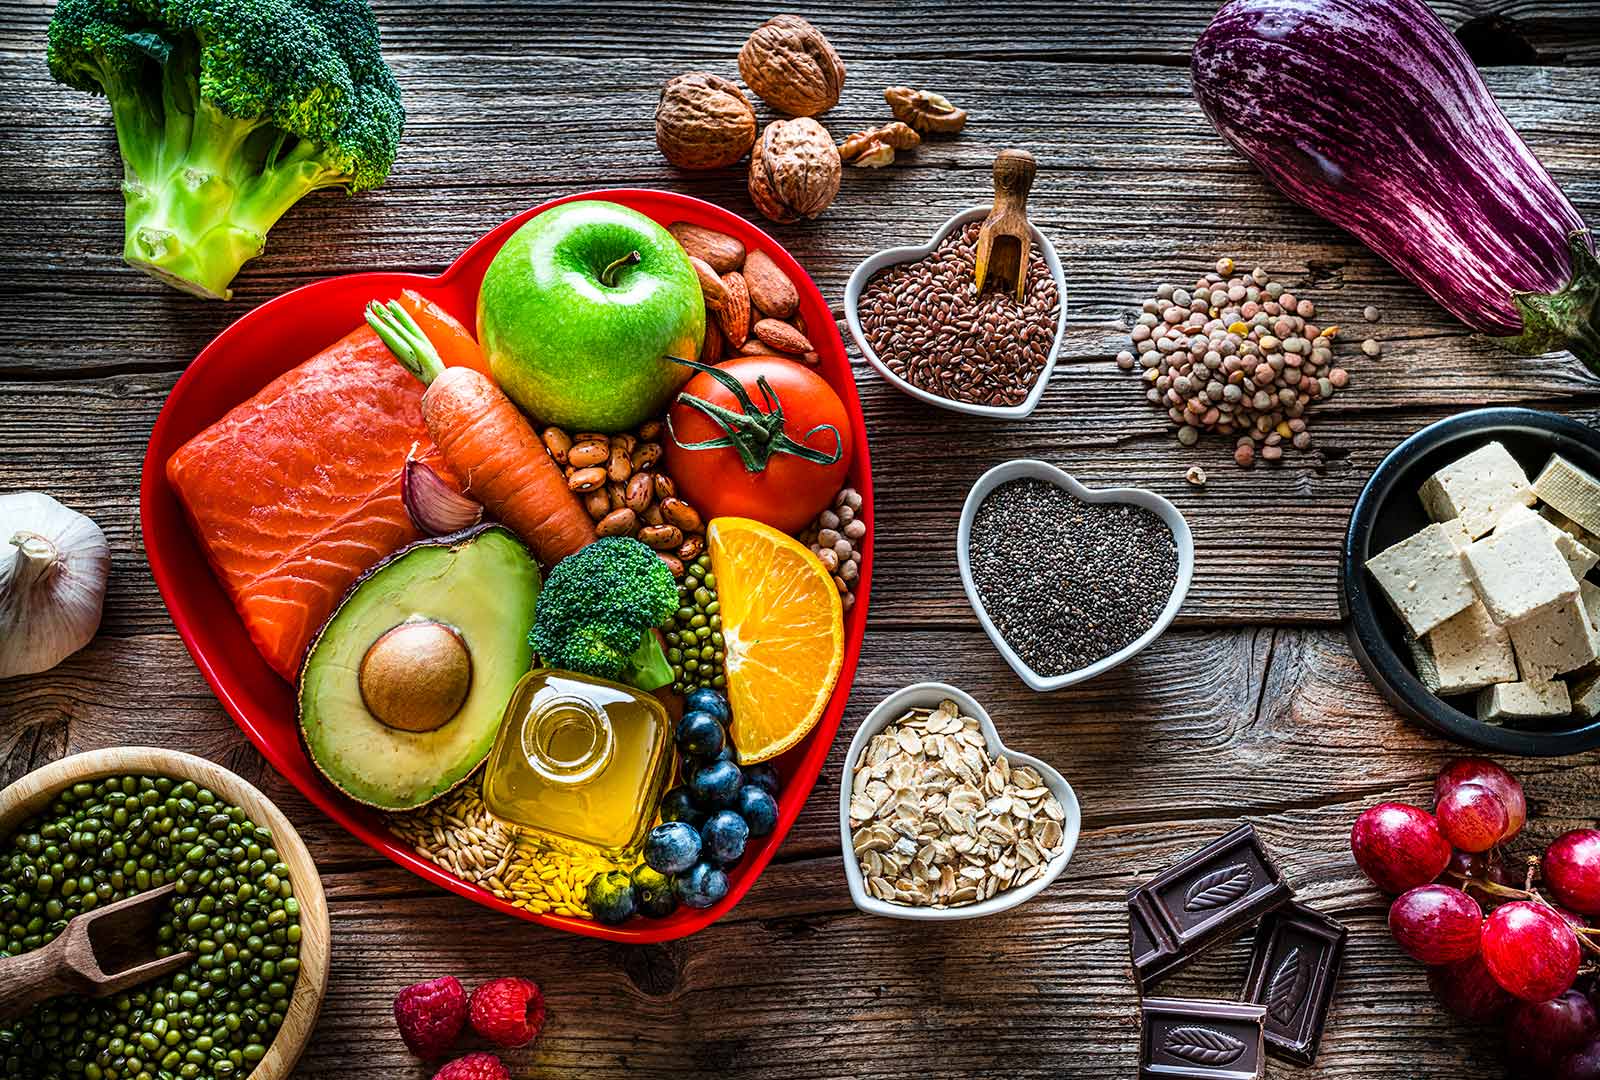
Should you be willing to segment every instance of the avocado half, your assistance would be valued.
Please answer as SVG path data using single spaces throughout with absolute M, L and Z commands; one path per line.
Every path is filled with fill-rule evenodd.
M 351 588 L 310 646 L 299 680 L 299 725 L 311 761 L 331 783 L 356 800 L 388 811 L 418 808 L 455 788 L 479 766 L 492 749 L 507 701 L 534 658 L 528 638 L 542 581 L 536 563 L 524 544 L 507 527 L 492 524 L 414 543 L 375 565 Z

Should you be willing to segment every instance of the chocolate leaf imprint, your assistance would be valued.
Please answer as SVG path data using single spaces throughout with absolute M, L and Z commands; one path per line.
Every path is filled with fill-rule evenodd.
M 1309 986 L 1309 963 L 1299 947 L 1294 947 L 1288 954 L 1274 973 L 1268 985 L 1266 997 L 1270 1014 L 1281 1023 L 1288 1024 L 1299 1014 L 1304 1003 Z
M 1202 911 L 1226 905 L 1246 895 L 1252 883 L 1252 873 L 1248 864 L 1241 863 L 1218 870 L 1204 876 L 1192 883 L 1185 897 L 1185 910 L 1191 912 Z
M 1163 1048 L 1167 1053 L 1193 1064 L 1213 1066 L 1232 1063 L 1243 1055 L 1246 1047 L 1243 1042 L 1225 1033 L 1198 1026 L 1170 1028 L 1165 1037 Z

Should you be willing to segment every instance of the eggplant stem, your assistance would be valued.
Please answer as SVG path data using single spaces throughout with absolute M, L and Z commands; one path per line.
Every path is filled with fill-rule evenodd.
M 1586 228 L 1569 233 L 1568 240 L 1572 271 L 1569 284 L 1553 293 L 1517 292 L 1512 299 L 1522 317 L 1523 332 L 1519 335 L 1494 339 L 1515 352 L 1531 355 L 1563 350 L 1571 351 L 1593 374 L 1600 376 L 1600 260 L 1591 249 L 1592 235 Z

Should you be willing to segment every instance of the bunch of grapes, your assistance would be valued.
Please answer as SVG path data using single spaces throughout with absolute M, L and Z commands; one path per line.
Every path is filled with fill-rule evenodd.
M 1436 779 L 1434 813 L 1402 803 L 1383 803 L 1362 813 L 1352 829 L 1351 847 L 1359 867 L 1381 889 L 1395 896 L 1388 919 L 1391 934 L 1404 952 L 1429 967 L 1429 985 L 1447 1009 L 1473 1022 L 1504 1025 L 1505 1043 L 1515 1067 L 1537 1080 L 1600 1080 L 1600 982 L 1595 977 L 1600 954 L 1600 931 L 1590 922 L 1600 917 L 1600 829 L 1579 829 L 1559 837 L 1519 875 L 1508 863 L 1501 849 L 1522 831 L 1527 814 L 1524 792 L 1516 778 L 1492 761 L 1470 757 L 1449 763 Z

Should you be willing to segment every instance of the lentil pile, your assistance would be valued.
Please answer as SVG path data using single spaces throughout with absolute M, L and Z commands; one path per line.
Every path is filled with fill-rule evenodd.
M 975 515 L 969 549 L 971 572 L 985 610 L 1005 641 L 1039 675 L 1055 676 L 1083 668 L 1133 643 L 1157 621 L 1177 582 L 1177 546 L 1170 529 L 1150 510 L 1129 504 L 1084 502 L 1052 483 L 1024 478 L 1002 484 L 986 497 Z
M 1224 257 L 1190 289 L 1165 283 L 1144 303 L 1132 332 L 1133 349 L 1118 354 L 1117 363 L 1124 370 L 1142 367 L 1150 403 L 1166 411 L 1183 446 L 1194 446 L 1203 430 L 1236 437 L 1235 460 L 1242 467 L 1283 458 L 1285 443 L 1303 452 L 1313 445 L 1304 414 L 1313 402 L 1331 398 L 1348 384 L 1348 372 L 1335 364 L 1336 326 L 1318 327 L 1316 304 L 1287 290 L 1260 267 L 1236 274 L 1234 260 Z M 1368 342 L 1367 355 L 1377 356 L 1376 342 Z
M 71 996 L 44 1003 L 9 1027 L 0 1026 L 0 1074 L 8 1078 L 98 1080 L 223 1080 L 246 1077 L 263 1057 L 284 1018 L 299 969 L 299 907 L 269 831 L 195 783 L 146 775 L 76 783 L 0 845 L 0 956 L 16 956 L 48 944 L 79 913 L 172 882 L 177 888 L 169 922 L 158 930 L 160 955 L 193 950 L 198 958 L 183 971 L 100 1001 Z
M 586 885 L 595 874 L 618 869 L 612 862 L 588 853 L 560 850 L 544 845 L 493 817 L 481 799 L 481 769 L 453 792 L 420 810 L 387 816 L 391 830 L 421 856 L 463 880 L 478 885 L 512 906 L 537 914 L 547 913 L 580 918 L 592 918 L 584 898 Z
M 1038 251 L 1031 251 L 1027 273 L 1025 304 L 1019 305 L 1012 294 L 990 291 L 978 297 L 974 284 L 977 239 L 982 223 L 975 221 L 952 233 L 926 258 L 884 269 L 870 279 L 859 302 L 859 315 L 868 343 L 888 369 L 926 392 L 966 403 L 1000 406 L 1020 404 L 1026 399 L 1045 364 L 1055 339 L 1060 300 L 1054 281 Z

